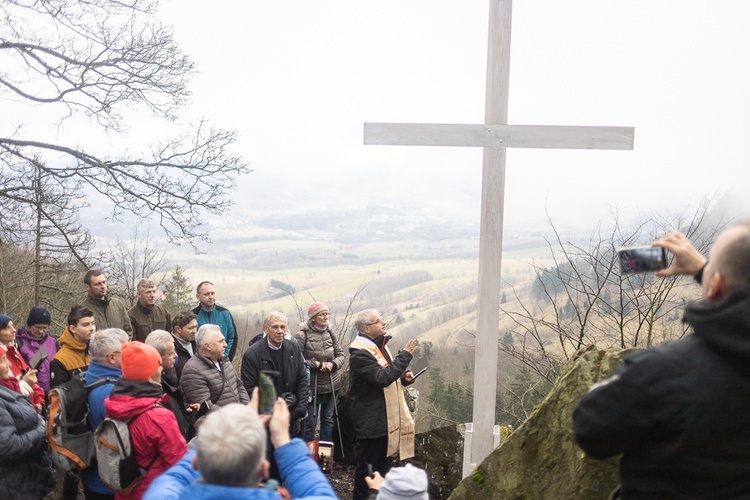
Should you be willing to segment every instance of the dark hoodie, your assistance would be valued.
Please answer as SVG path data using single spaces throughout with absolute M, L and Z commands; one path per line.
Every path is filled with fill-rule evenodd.
M 659 346 L 630 356 L 612 376 L 598 384 L 581 400 L 573 415 L 576 441 L 591 457 L 604 459 L 624 452 L 620 468 L 622 498 L 748 498 L 750 494 L 750 286 L 731 293 L 724 301 L 704 300 L 688 304 L 683 319 L 693 327 L 694 332 L 680 340 Z

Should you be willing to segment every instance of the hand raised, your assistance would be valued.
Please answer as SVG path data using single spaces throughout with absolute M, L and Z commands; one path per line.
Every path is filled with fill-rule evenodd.
M 412 339 L 407 342 L 407 343 L 403 349 L 413 355 L 415 351 L 416 351 L 418 346 L 418 341 L 417 343 L 416 339 Z
M 671 265 L 667 268 L 656 272 L 656 276 L 665 277 L 676 275 L 695 275 L 705 266 L 707 259 L 702 255 L 697 250 L 683 233 L 676 231 L 670 231 L 661 238 L 653 242 L 652 245 L 662 247 L 674 255 L 674 259 Z

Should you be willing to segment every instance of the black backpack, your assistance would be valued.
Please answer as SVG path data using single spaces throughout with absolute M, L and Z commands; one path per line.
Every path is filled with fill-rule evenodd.
M 88 395 L 90 391 L 104 384 L 113 384 L 118 380 L 107 377 L 100 378 L 87 385 L 77 376 L 51 390 L 48 397 L 49 401 L 48 419 L 45 433 L 51 449 L 51 453 L 54 464 L 65 472 L 86 470 L 95 463 L 96 452 L 94 444 L 93 432 L 89 427 L 87 420 L 89 414 Z

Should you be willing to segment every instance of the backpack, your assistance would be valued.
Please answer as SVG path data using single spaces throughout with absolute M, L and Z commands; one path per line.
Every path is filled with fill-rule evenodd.
M 94 433 L 94 437 L 99 476 L 102 482 L 111 489 L 123 495 L 129 495 L 134 488 L 140 483 L 147 472 L 159 457 L 158 453 L 146 468 L 140 468 L 137 464 L 128 425 L 146 412 L 127 420 L 119 420 L 108 417 L 103 420 Z
M 51 451 L 53 463 L 60 469 L 66 472 L 72 472 L 86 470 L 95 463 L 95 453 L 93 433 L 88 424 L 87 419 L 89 414 L 88 397 L 89 391 L 105 384 L 114 384 L 118 379 L 106 377 L 100 378 L 87 385 L 77 376 L 49 391 L 49 397 L 48 417 L 45 432 Z

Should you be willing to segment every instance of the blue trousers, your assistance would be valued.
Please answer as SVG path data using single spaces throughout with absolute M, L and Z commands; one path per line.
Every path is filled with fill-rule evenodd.
M 319 412 L 320 424 L 320 441 L 332 441 L 334 422 L 334 406 L 333 393 L 327 402 L 321 404 Z M 314 417 L 314 403 L 308 404 L 308 415 L 305 426 L 305 441 L 310 441 L 314 440 L 317 417 Z

